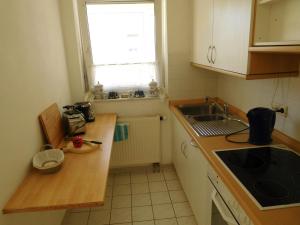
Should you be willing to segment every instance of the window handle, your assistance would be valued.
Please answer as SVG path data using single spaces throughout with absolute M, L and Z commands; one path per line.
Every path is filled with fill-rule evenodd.
M 211 62 L 211 57 L 209 57 L 211 49 L 212 49 L 212 48 L 211 44 L 208 49 L 207 55 L 207 59 L 210 64 Z

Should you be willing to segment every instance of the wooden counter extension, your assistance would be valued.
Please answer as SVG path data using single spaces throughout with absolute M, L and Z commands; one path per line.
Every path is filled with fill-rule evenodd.
M 9 213 L 37 211 L 72 208 L 101 206 L 104 202 L 105 193 L 111 153 L 115 126 L 116 122 L 116 114 L 103 114 L 96 116 L 95 122 L 87 124 L 87 130 L 84 137 L 88 139 L 94 139 L 101 140 L 102 144 L 98 149 L 89 153 L 83 154 L 65 153 L 65 160 L 61 169 L 58 173 L 44 175 L 32 169 L 3 209 L 3 213 Z
M 213 153 L 214 150 L 223 149 L 237 148 L 249 146 L 254 146 L 249 144 L 238 144 L 227 142 L 223 136 L 207 137 L 202 137 L 198 136 L 191 126 L 181 113 L 176 107 L 177 105 L 186 104 L 195 104 L 203 102 L 202 100 L 191 101 L 187 100 L 188 101 L 176 101 L 170 102 L 170 108 L 185 129 L 198 145 L 210 164 L 218 174 L 221 179 L 228 188 L 255 225 L 300 225 L 300 207 L 292 207 L 277 209 L 265 210 L 263 211 L 259 209 L 231 174 L 215 156 Z M 292 147 L 299 152 L 299 142 L 290 138 L 288 138 L 276 130 L 273 134 L 273 139 L 275 139 L 277 143 L 282 143 L 290 147 Z M 240 117 L 245 118 L 245 114 L 234 107 L 230 107 L 229 110 L 235 114 L 239 114 Z M 247 137 L 244 135 L 243 139 L 247 140 Z

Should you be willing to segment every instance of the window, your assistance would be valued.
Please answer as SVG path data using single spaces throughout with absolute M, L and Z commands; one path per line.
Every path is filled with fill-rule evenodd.
M 93 77 L 94 85 L 98 82 L 104 85 L 105 90 L 127 91 L 137 89 L 146 89 L 152 79 L 159 81 L 156 65 L 155 29 L 154 2 L 112 2 L 92 3 L 86 3 L 87 32 L 89 35 L 87 39 L 90 47 L 89 56 Z

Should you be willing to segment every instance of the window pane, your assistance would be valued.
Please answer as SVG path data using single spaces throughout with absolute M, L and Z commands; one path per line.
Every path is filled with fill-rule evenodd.
M 152 79 L 156 80 L 156 67 L 155 63 L 146 63 L 144 64 L 137 64 L 119 65 L 115 65 L 95 66 L 94 68 L 95 80 L 95 84 L 98 80 L 102 85 L 103 83 L 105 91 L 109 90 L 128 91 L 134 89 L 144 89 L 148 87 L 148 85 Z
M 142 63 L 151 63 L 155 62 L 155 48 L 154 3 L 134 3 L 130 4 L 87 4 L 87 12 L 89 27 L 93 64 L 96 65 L 119 64 Z

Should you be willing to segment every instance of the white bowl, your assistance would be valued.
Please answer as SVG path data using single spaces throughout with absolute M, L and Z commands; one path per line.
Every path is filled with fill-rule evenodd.
M 62 164 L 64 160 L 64 153 L 59 149 L 49 149 L 51 150 L 47 150 L 40 152 L 38 152 L 33 158 L 33 167 L 34 167 L 42 172 L 46 173 L 50 173 L 58 171 L 61 167 Z

